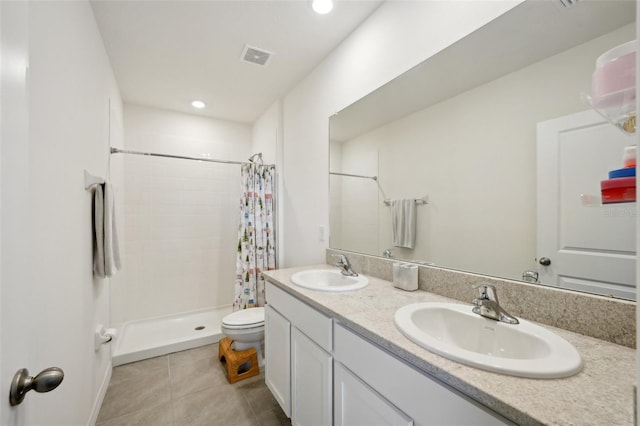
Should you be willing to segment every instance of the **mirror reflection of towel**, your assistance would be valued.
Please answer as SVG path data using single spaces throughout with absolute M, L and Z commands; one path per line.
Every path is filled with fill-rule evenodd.
M 416 204 L 414 199 L 400 199 L 391 201 L 392 229 L 392 239 L 393 245 L 397 247 L 414 248 L 415 243 L 416 225 Z
M 102 278 L 109 277 L 115 274 L 121 266 L 116 226 L 113 189 L 111 184 L 105 183 L 96 186 L 94 194 L 94 273 L 97 277 Z

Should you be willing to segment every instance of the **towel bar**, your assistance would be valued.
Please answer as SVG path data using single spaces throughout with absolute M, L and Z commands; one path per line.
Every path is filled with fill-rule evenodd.
M 414 200 L 416 204 L 428 204 L 428 196 L 423 196 L 425 197 L 414 199 Z M 384 202 L 384 204 L 388 206 L 391 205 L 391 200 L 389 199 L 385 199 Z
M 105 180 L 103 178 L 95 176 L 84 170 L 84 178 L 85 190 L 89 190 L 90 189 L 94 186 L 100 184 L 105 183 Z

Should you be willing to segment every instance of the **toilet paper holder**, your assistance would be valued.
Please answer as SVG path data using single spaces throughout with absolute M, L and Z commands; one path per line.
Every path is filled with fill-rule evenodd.
M 105 329 L 104 325 L 98 325 L 95 330 L 94 337 L 94 348 L 97 353 L 101 346 L 110 342 L 116 337 L 117 333 L 117 329 L 113 328 L 109 328 Z

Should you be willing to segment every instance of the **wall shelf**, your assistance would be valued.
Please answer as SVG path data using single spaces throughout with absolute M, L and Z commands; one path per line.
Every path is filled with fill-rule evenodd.
M 635 201 L 625 201 L 613 203 L 603 203 L 600 195 L 581 194 L 580 197 L 581 197 L 582 205 L 586 207 L 608 207 L 617 205 L 622 204 L 628 204 L 637 202 Z

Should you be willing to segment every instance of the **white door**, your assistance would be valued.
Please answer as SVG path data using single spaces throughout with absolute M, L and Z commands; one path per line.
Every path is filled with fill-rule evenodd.
M 267 304 L 265 314 L 265 382 L 286 415 L 291 416 L 291 391 L 290 373 L 291 369 L 290 354 L 290 322 Z
M 292 414 L 291 418 L 293 426 L 332 425 L 332 374 L 332 357 L 296 328 L 292 326 L 291 341 L 292 387 L 291 391 L 292 397 Z
M 623 149 L 627 146 L 636 143 L 635 137 L 626 135 L 591 110 L 539 123 L 537 124 L 537 258 L 539 262 L 540 282 L 564 288 L 630 299 L 635 299 L 636 225 L 636 203 L 600 204 L 600 181 L 608 178 L 608 171 L 622 168 Z
M 2 184 L 0 198 L 0 424 L 7 426 L 45 424 L 53 406 L 59 405 L 60 401 L 44 395 L 35 396 L 35 390 L 25 394 L 22 402 L 13 406 L 9 405 L 11 384 L 15 374 L 20 370 L 27 369 L 30 376 L 35 376 L 44 369 L 50 367 L 47 363 L 50 359 L 42 341 L 48 330 L 52 334 L 51 322 L 43 312 L 50 300 L 43 300 L 41 288 L 47 284 L 34 279 L 39 265 L 33 261 L 39 235 L 33 230 L 34 218 L 43 213 L 33 208 L 34 195 L 32 181 L 32 151 L 29 126 L 30 122 L 29 105 L 29 28 L 30 2 L 0 2 L 0 55 L 0 125 L 1 131 L 0 180 Z
M 9 388 L 13 375 L 21 368 L 35 366 L 36 356 L 34 349 L 38 331 L 30 309 L 30 303 L 36 295 L 31 274 L 33 266 L 29 264 L 30 229 L 29 194 L 29 147 L 27 90 L 28 52 L 28 2 L 1 2 L 1 51 L 2 52 L 0 104 L 1 120 L 1 180 L 2 184 L 1 201 L 1 230 L 0 333 L 0 425 L 28 425 L 33 407 L 29 397 L 22 405 L 9 408 Z
M 334 375 L 334 398 L 335 402 L 334 413 L 335 426 L 368 426 L 405 425 L 409 426 L 413 425 L 413 420 L 376 392 L 365 383 L 350 372 L 340 363 L 336 363 Z

